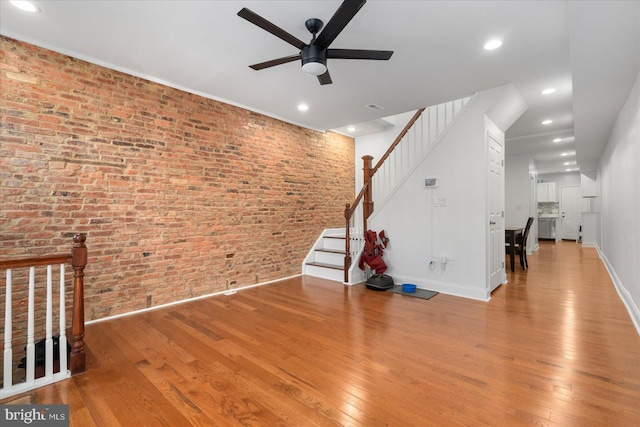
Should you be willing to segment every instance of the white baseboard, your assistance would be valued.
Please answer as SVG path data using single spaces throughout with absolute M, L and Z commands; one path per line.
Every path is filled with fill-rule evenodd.
M 615 288 L 630 315 L 632 321 L 639 335 L 640 335 L 640 309 L 635 303 L 631 295 L 623 285 L 605 254 L 601 252 L 598 245 L 594 245 L 608 272 L 611 278 Z
M 223 290 L 218 292 L 185 299 L 142 309 L 136 310 L 129 312 L 92 320 L 85 322 L 86 325 L 114 319 L 150 311 L 175 305 L 181 304 L 206 298 L 214 296 L 227 294 L 230 295 L 239 291 L 255 287 L 261 286 L 278 282 L 301 276 L 301 274 L 270 281 L 227 290 Z
M 438 292 L 444 294 L 462 297 L 482 301 L 489 301 L 491 296 L 489 291 L 485 289 L 472 288 L 467 286 L 451 283 L 441 282 L 408 277 L 406 276 L 392 275 L 393 278 L 396 285 L 407 283 L 415 284 L 419 288 Z

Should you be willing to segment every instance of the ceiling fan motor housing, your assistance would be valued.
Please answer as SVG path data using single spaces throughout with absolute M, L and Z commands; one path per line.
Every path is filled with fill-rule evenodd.
M 324 73 L 326 69 L 327 49 L 321 46 L 312 44 L 304 46 L 301 52 L 301 58 L 303 71 L 308 72 L 311 74 L 317 75 Z M 319 74 L 309 71 L 314 69 L 321 71 Z M 319 66 L 320 63 L 322 67 Z

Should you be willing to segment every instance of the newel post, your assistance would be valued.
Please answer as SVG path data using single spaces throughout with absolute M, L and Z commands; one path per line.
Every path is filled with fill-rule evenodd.
M 70 366 L 72 375 L 84 372 L 86 368 L 86 357 L 84 341 L 84 269 L 87 264 L 87 248 L 85 244 L 86 234 L 77 234 L 73 237 L 72 260 L 72 265 L 74 273 L 73 303 L 72 312 L 72 329 L 71 334 L 72 342 L 71 347 Z
M 372 199 L 372 187 L 371 183 L 372 173 L 372 163 L 373 157 L 369 155 L 362 156 L 364 163 L 363 169 L 364 173 L 364 180 L 363 184 L 366 189 L 365 190 L 363 202 L 363 220 L 364 228 L 363 232 L 367 232 L 367 220 L 369 216 L 373 213 L 374 209 L 374 203 Z
M 345 229 L 345 246 L 344 269 L 344 282 L 348 283 L 348 279 L 349 269 L 351 265 L 352 259 L 351 261 L 350 237 L 350 233 L 351 211 L 350 204 L 346 204 L 344 214 L 346 222 Z

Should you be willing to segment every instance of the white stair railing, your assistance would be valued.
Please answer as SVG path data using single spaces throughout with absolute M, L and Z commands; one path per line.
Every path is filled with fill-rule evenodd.
M 376 210 L 382 207 L 389 197 L 410 174 L 410 173 L 437 144 L 470 99 L 468 97 L 426 108 L 385 160 L 377 164 L 372 173 L 372 198 L 375 203 Z
M 3 355 L 3 385 L 0 391 L 0 398 L 4 398 L 70 377 L 72 373 L 68 370 L 67 361 L 67 353 L 65 299 L 65 263 L 60 263 L 59 268 L 59 356 L 59 371 L 54 374 L 53 323 L 53 265 L 47 265 L 45 316 L 45 353 L 44 376 L 35 379 L 36 356 L 35 331 L 35 321 L 36 317 L 35 302 L 36 286 L 35 282 L 36 272 L 35 266 L 29 266 L 27 314 L 25 380 L 14 384 L 14 357 L 12 345 L 13 339 L 13 273 L 12 269 L 6 269 L 5 288 L 4 350 Z
M 365 186 L 370 185 L 371 200 L 377 212 L 389 200 L 391 196 L 409 176 L 412 170 L 418 166 L 443 137 L 472 97 L 467 97 L 425 108 L 422 112 L 418 111 L 412 119 L 413 123 L 409 128 L 404 129 L 385 154 L 371 170 L 369 182 L 365 182 Z M 347 250 L 345 265 L 350 267 L 345 270 L 345 283 L 353 283 L 354 272 L 357 268 L 359 257 L 364 247 L 364 234 L 367 228 L 366 221 L 367 210 L 372 208 L 365 206 L 366 198 L 362 196 L 366 186 L 351 206 L 347 205 L 346 218 Z M 352 214 L 347 216 L 349 209 Z
M 69 255 L 56 255 L 18 259 L 0 260 L 0 270 L 5 270 L 4 297 L 4 313 L 3 336 L 2 385 L 0 389 L 0 399 L 16 395 L 69 377 L 84 372 L 86 368 L 86 353 L 84 343 L 84 270 L 87 264 L 86 234 L 76 234 L 73 238 L 73 246 Z M 73 295 L 71 321 L 71 346 L 67 344 L 66 324 L 67 326 L 66 306 L 65 265 L 70 263 L 73 269 Z M 18 343 L 21 350 L 26 341 L 24 362 L 25 374 L 24 381 L 14 379 L 16 364 L 21 353 L 15 354 L 13 346 Z M 59 264 L 59 308 L 56 314 L 54 308 L 54 267 Z M 40 267 L 46 267 L 46 287 L 36 286 L 36 269 Z M 14 312 L 14 308 L 24 306 L 25 302 L 27 307 L 26 318 L 26 325 L 24 325 L 24 311 Z M 57 315 L 59 322 L 58 337 L 54 336 L 54 320 Z M 36 330 L 39 336 L 44 332 L 44 341 L 36 343 Z M 59 369 L 54 373 L 54 363 L 59 360 Z M 58 354 L 54 354 L 56 338 L 58 342 Z M 42 302 L 44 294 L 44 309 Z M 71 355 L 68 359 L 69 348 Z M 44 314 L 44 327 L 42 320 Z M 17 326 L 14 330 L 14 322 Z

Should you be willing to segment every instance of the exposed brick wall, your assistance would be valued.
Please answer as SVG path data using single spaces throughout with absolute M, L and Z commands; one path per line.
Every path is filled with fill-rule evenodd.
M 7 38 L 0 37 L 1 154 L 0 169 L 2 203 L 0 257 L 69 252 L 74 232 L 88 233 L 89 263 L 86 272 L 86 318 L 95 319 L 226 289 L 245 286 L 299 274 L 303 258 L 323 228 L 343 226 L 343 207 L 354 195 L 354 140 L 337 134 L 312 131 L 242 109 L 131 76 Z

